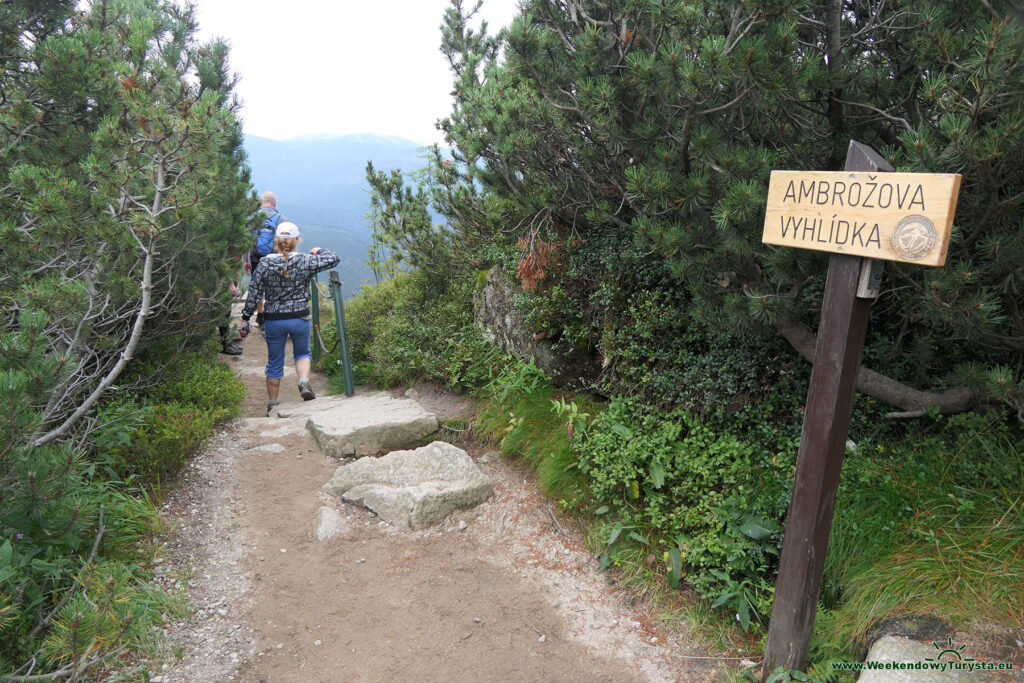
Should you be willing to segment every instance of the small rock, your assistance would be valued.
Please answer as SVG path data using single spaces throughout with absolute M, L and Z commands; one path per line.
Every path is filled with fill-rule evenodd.
M 338 536 L 345 531 L 345 521 L 341 514 L 334 508 L 327 506 L 321 506 L 318 511 L 315 535 L 318 541 L 325 541 Z
M 222 616 L 226 616 L 228 612 L 224 609 L 217 609 L 216 611 L 218 615 Z
M 366 560 L 365 558 L 361 558 L 356 561 L 356 564 L 360 564 L 365 562 Z
M 740 666 L 745 669 L 748 669 L 756 667 L 756 663 L 754 661 L 747 659 L 742 659 L 740 662 Z
M 468 526 L 466 522 L 462 520 L 460 520 L 458 524 L 458 528 L 460 531 L 463 530 L 467 529 Z
M 287 549 L 283 548 L 279 551 L 283 554 L 287 552 Z
M 477 617 L 478 618 L 474 618 L 474 622 L 477 623 L 481 623 L 481 618 Z
M 546 641 L 546 636 L 542 635 L 538 638 L 538 642 L 541 643 L 547 642 Z
M 283 647 L 283 643 L 279 643 L 275 645 L 275 649 L 282 649 Z
M 317 640 L 315 641 L 314 642 L 314 646 L 319 646 L 323 643 L 322 642 L 321 640 Z
M 153 683 L 163 683 L 163 679 L 164 680 L 162 676 L 156 676 L 152 678 L 151 677 L 150 682 Z

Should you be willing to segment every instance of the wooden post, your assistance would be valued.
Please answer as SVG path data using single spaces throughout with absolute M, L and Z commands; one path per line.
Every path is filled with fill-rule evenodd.
M 855 390 L 855 386 L 872 300 L 856 297 L 862 268 L 869 259 L 842 254 L 831 254 L 792 494 L 787 519 L 762 673 L 763 681 L 778 667 L 803 670 L 806 666 L 808 648 L 813 628 Z M 846 171 L 892 171 L 893 167 L 867 146 L 851 140 L 845 166 Z

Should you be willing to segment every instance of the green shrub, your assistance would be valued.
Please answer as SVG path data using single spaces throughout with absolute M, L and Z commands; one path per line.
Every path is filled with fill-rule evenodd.
M 215 361 L 216 356 L 208 353 L 193 353 L 183 355 L 162 374 L 166 379 L 155 386 L 149 393 L 150 400 L 163 403 L 179 403 L 209 413 L 213 423 L 238 416 L 245 394 L 245 386 L 237 379 L 229 366 Z
M 586 433 L 576 435 L 580 471 L 586 476 L 597 511 L 611 519 L 605 527 L 603 563 L 616 562 L 616 553 L 638 543 L 665 560 L 673 583 L 684 575 L 700 593 L 732 608 L 745 628 L 754 620 L 764 620 L 770 607 L 772 579 L 781 540 L 781 519 L 786 509 L 790 455 L 765 452 L 730 432 L 714 433 L 707 425 L 680 407 L 666 413 L 655 411 L 635 399 L 614 399 L 591 423 Z
M 602 376 L 602 390 L 612 395 L 638 395 L 655 406 L 681 406 L 696 414 L 704 416 L 736 411 L 748 405 L 757 405 L 780 378 L 802 362 L 778 339 L 764 336 L 734 335 L 694 324 L 688 313 L 689 299 L 680 289 L 652 288 L 634 292 L 622 311 L 616 313 L 616 323 L 602 330 L 602 348 L 611 370 Z M 616 299 L 610 295 L 600 299 L 608 305 Z
M 147 396 L 134 398 L 121 397 L 103 404 L 96 410 L 96 421 L 99 427 L 88 437 L 96 465 L 105 467 L 110 476 L 117 478 L 136 477 L 149 484 L 177 473 L 211 432 L 215 423 L 238 416 L 246 388 L 235 376 L 230 367 L 215 361 L 210 349 L 182 354 L 162 371 L 160 381 L 152 386 Z
M 689 582 L 707 597 L 720 599 L 747 627 L 766 618 L 781 534 L 780 521 L 785 512 L 795 452 L 794 440 L 775 434 L 775 450 L 767 451 L 728 432 L 717 433 L 682 408 L 662 413 L 634 398 L 615 398 L 605 406 L 581 396 L 559 394 L 536 367 L 521 363 L 498 376 L 485 390 L 491 401 L 479 417 L 483 432 L 499 443 L 503 454 L 520 456 L 535 468 L 541 488 L 565 507 L 589 511 L 596 515 L 602 564 L 641 564 L 651 554 L 665 562 L 661 574 L 675 585 L 685 573 Z
M 488 343 L 472 321 L 472 281 L 442 280 L 420 273 L 405 272 L 375 287 L 365 287 L 359 295 L 346 304 L 346 320 L 351 358 L 360 376 L 383 386 L 393 386 L 425 378 L 437 379 L 454 388 L 480 387 L 490 382 L 506 362 L 500 350 Z
M 157 404 L 151 411 L 149 423 L 134 433 L 129 445 L 116 450 L 117 459 L 127 473 L 138 477 L 146 482 L 153 482 L 175 474 L 187 463 L 188 459 L 210 433 L 215 422 L 214 413 L 207 412 L 190 404 L 174 402 Z
M 374 286 L 364 285 L 359 294 L 345 303 L 346 330 L 351 354 L 362 359 L 369 359 L 376 335 L 375 327 L 383 319 L 390 315 L 395 307 L 396 298 L 399 287 L 409 278 L 403 273 L 390 280 L 386 280 Z

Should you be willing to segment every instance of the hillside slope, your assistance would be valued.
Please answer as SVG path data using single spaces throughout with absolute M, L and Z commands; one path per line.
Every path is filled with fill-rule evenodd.
M 372 275 L 364 263 L 372 231 L 365 218 L 370 205 L 365 176 L 366 162 L 372 160 L 376 168 L 384 170 L 398 168 L 407 173 L 423 166 L 421 145 L 399 137 L 354 134 L 342 136 L 304 136 L 287 140 L 277 140 L 249 135 L 245 135 L 245 148 L 257 192 L 271 190 L 277 194 L 279 209 L 302 228 L 304 248 L 320 246 L 339 252 L 342 259 L 339 269 L 346 297 L 355 294 L 362 283 L 372 281 Z

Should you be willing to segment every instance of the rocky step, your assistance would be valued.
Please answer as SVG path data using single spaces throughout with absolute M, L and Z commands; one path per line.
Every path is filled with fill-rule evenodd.
M 379 458 L 362 459 L 339 467 L 323 489 L 349 503 L 370 509 L 382 519 L 397 526 L 418 529 L 436 524 L 456 510 L 474 507 L 493 495 L 493 486 L 464 450 L 443 442 L 434 442 L 417 449 L 395 451 Z
M 438 420 L 413 400 L 393 397 L 384 392 L 350 397 L 333 396 L 303 403 L 280 406 L 276 415 L 283 418 L 307 417 L 306 425 L 325 454 L 336 458 L 370 456 L 420 445 L 439 428 Z

